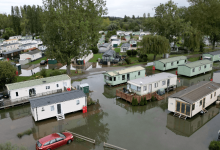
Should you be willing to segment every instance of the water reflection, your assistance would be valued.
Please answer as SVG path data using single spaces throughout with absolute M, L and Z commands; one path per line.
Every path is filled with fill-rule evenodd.
M 7 118 L 10 118 L 12 120 L 20 119 L 26 117 L 31 116 L 30 105 L 23 105 L 25 106 L 14 107 L 13 109 L 3 110 L 0 111 L 0 120 Z
M 164 112 L 168 107 L 168 103 L 167 99 L 165 100 L 150 102 L 146 103 L 148 104 L 144 106 L 133 106 L 129 103 L 121 99 L 116 99 L 116 105 L 117 105 L 127 110 L 128 112 L 137 113 L 143 114 L 144 113 L 148 110 L 156 107 L 160 107 Z
M 166 127 L 176 134 L 179 135 L 189 137 L 199 129 L 213 118 L 218 114 L 219 114 L 219 109 L 215 107 L 217 106 L 212 105 L 207 109 L 208 111 L 208 113 L 201 115 L 199 114 L 190 119 L 185 120 L 181 119 L 177 118 L 179 117 L 174 117 L 172 113 L 168 114 L 167 117 L 167 125 Z
M 115 98 L 116 96 L 116 90 L 119 89 L 126 87 L 126 86 L 112 87 L 111 87 L 104 85 L 104 93 L 101 93 L 107 98 Z

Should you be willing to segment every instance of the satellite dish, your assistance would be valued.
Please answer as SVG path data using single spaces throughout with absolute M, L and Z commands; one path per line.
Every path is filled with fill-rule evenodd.
M 143 84 L 140 80 L 140 84 L 142 85 Z

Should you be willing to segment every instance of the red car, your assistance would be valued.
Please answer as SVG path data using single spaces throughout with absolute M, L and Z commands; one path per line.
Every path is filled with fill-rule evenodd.
M 71 133 L 67 132 L 62 132 L 64 133 L 55 133 L 47 136 L 38 140 L 36 144 L 36 150 L 53 150 L 61 146 L 66 144 L 70 144 L 73 140 L 73 135 Z

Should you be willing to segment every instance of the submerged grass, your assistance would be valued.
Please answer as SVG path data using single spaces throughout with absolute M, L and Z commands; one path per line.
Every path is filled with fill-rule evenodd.
M 94 54 L 92 59 L 89 60 L 89 62 L 97 62 L 98 58 L 102 58 L 102 54 Z
M 17 136 L 18 138 L 22 138 L 22 136 L 27 135 L 31 135 L 33 131 L 33 129 L 29 129 L 21 133 L 18 133 Z

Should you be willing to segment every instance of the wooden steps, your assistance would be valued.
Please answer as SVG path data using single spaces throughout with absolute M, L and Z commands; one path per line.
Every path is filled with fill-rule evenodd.
M 178 118 L 186 120 L 187 118 L 187 116 L 176 112 L 175 111 L 173 116 L 178 117 Z

